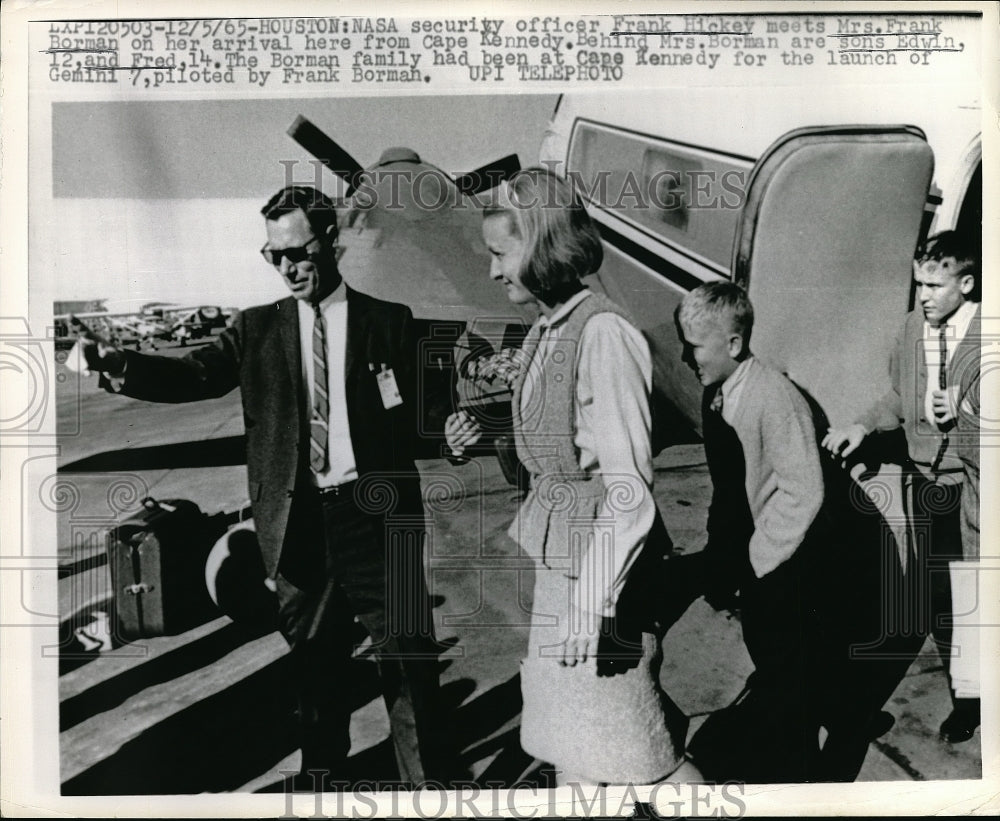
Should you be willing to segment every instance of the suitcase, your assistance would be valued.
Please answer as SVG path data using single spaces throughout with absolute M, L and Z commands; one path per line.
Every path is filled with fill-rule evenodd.
M 110 532 L 108 546 L 118 637 L 124 640 L 179 634 L 221 615 L 210 598 L 204 580 L 204 570 L 207 557 L 216 540 L 226 531 L 228 522 L 225 513 L 209 517 L 192 501 L 181 499 L 158 501 L 148 496 L 142 501 L 143 509 Z

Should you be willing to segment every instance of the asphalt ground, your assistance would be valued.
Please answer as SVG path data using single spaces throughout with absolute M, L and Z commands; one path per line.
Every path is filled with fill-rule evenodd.
M 142 496 L 192 499 L 207 513 L 234 510 L 246 502 L 245 470 L 240 459 L 241 413 L 238 393 L 191 405 L 153 405 L 98 391 L 96 377 L 73 374 L 57 361 L 60 481 L 74 487 L 75 502 L 59 512 L 60 622 L 59 691 L 61 782 L 66 795 L 174 794 L 281 791 L 285 774 L 298 769 L 299 755 L 293 734 L 284 641 L 279 635 L 249 631 L 222 615 L 180 635 L 119 644 L 107 652 L 85 651 L 73 632 L 109 610 L 111 586 L 104 550 L 106 530 L 137 509 Z M 520 705 L 518 663 L 525 649 L 532 576 L 531 565 L 505 533 L 518 501 L 493 458 L 483 458 L 457 468 L 440 459 L 419 462 L 432 522 L 426 563 L 438 637 L 447 647 L 441 658 L 443 694 L 453 711 L 453 725 L 441 729 L 457 739 L 469 774 L 481 784 L 529 780 L 544 785 L 552 773 L 520 749 L 517 736 Z M 981 778 L 980 734 L 955 746 L 938 738 L 938 726 L 951 710 L 941 661 L 928 643 L 884 708 L 896 718 L 892 729 L 871 743 L 858 781 L 911 781 Z M 738 616 L 697 600 L 664 639 L 663 687 L 690 720 L 689 738 L 712 711 L 722 708 L 739 693 L 752 667 L 742 643 Z M 702 549 L 711 485 L 700 444 L 670 447 L 657 457 L 654 494 L 678 553 Z M 356 706 L 352 721 L 351 777 L 390 778 L 394 768 L 386 715 L 373 664 L 361 645 L 356 668 Z

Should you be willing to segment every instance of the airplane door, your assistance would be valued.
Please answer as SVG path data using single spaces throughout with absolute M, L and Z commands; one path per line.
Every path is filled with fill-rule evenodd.
M 849 423 L 888 387 L 887 365 L 894 338 L 907 310 L 912 272 L 911 265 L 933 169 L 933 153 L 918 127 L 813 127 L 787 133 L 761 156 L 748 181 L 745 204 L 734 242 L 733 270 L 736 281 L 747 287 L 756 313 L 751 347 L 757 355 L 779 367 L 819 402 L 833 427 Z

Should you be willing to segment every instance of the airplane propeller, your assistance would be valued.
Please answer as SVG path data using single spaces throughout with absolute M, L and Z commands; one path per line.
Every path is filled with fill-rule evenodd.
M 343 179 L 347 184 L 346 197 L 359 187 L 364 168 L 345 150 L 302 115 L 298 115 L 287 131 L 288 135 L 307 151 L 322 162 L 335 174 Z
M 474 195 L 492 189 L 521 169 L 517 154 L 511 154 L 507 156 L 458 177 L 454 181 L 459 191 L 466 195 Z
M 318 159 L 347 184 L 346 196 L 350 196 L 360 185 L 364 169 L 351 155 L 304 116 L 298 115 L 287 131 L 288 135 L 307 151 Z M 517 154 L 511 154 L 453 179 L 457 189 L 463 194 L 469 196 L 491 189 L 521 169 Z M 391 148 L 384 151 L 375 167 L 397 162 L 421 162 L 419 155 L 408 148 Z

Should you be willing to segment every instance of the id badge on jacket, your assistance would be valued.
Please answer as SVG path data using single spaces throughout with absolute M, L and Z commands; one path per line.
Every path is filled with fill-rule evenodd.
M 376 374 L 376 378 L 382 402 L 385 409 L 388 410 L 403 404 L 403 401 L 399 391 L 393 369 L 387 367 L 385 363 L 381 363 L 381 370 Z M 374 369 L 373 364 L 370 368 Z

